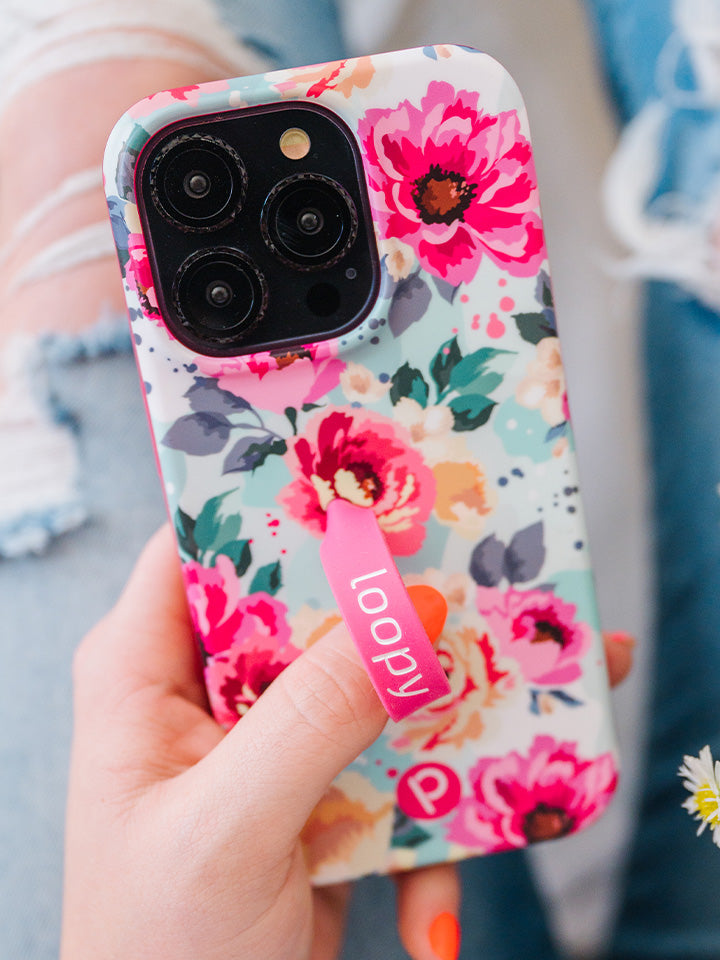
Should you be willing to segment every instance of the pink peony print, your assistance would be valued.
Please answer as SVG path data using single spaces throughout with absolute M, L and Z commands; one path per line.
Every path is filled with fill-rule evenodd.
M 287 644 L 290 638 L 290 629 L 286 621 L 287 608 L 268 594 L 260 592 L 242 596 L 240 583 L 231 559 L 221 554 L 216 557 L 214 567 L 207 568 L 194 561 L 183 564 L 183 573 L 193 624 L 207 654 L 212 655 L 260 642 L 267 649 L 277 649 Z
M 338 386 L 346 364 L 335 356 L 336 345 L 326 342 L 320 342 L 280 356 L 265 352 L 238 358 L 199 357 L 197 363 L 202 372 L 217 377 L 219 387 L 245 399 L 258 410 L 283 413 L 287 407 L 299 408 L 306 403 L 315 403 Z
M 449 745 L 460 747 L 468 740 L 477 741 L 486 730 L 490 712 L 503 701 L 515 685 L 515 679 L 498 664 L 497 657 L 487 634 L 482 634 L 468 626 L 456 631 L 446 629 L 435 644 L 437 655 L 450 682 L 451 694 L 414 713 L 404 721 L 401 735 L 392 742 L 392 747 L 401 753 L 410 750 L 432 750 L 439 746 Z
M 128 251 L 129 259 L 125 267 L 125 278 L 131 290 L 137 293 L 143 312 L 160 323 L 160 316 L 151 269 L 144 237 L 139 233 L 131 233 L 128 237 Z
M 214 716 L 223 727 L 230 729 L 246 712 L 276 678 L 302 652 L 289 643 L 277 649 L 272 638 L 264 636 L 261 629 L 258 635 L 236 642 L 232 649 L 210 658 L 205 667 L 205 680 Z
M 392 552 L 399 555 L 411 554 L 419 549 L 425 537 L 424 524 L 431 511 L 435 496 L 435 479 L 420 454 L 413 449 L 404 430 L 386 418 L 366 411 L 329 408 L 309 421 L 302 436 L 290 441 L 285 460 L 295 479 L 280 492 L 278 499 L 288 514 L 317 536 L 322 536 L 326 525 L 326 510 L 329 502 L 338 497 L 373 509 Z
M 244 375 L 241 381 L 229 376 L 219 377 L 219 387 L 235 392 L 240 391 L 243 397 L 257 409 L 282 413 L 288 407 L 300 408 L 303 404 L 316 402 L 340 384 L 340 375 L 345 368 L 345 362 L 335 358 L 314 359 L 307 355 L 295 354 L 280 358 L 273 358 L 273 365 L 257 364 L 253 357 L 249 358 L 248 369 L 253 376 Z
M 205 679 L 213 712 L 217 720 L 228 729 L 242 716 L 276 677 L 301 652 L 289 642 L 291 633 L 287 620 L 287 607 L 265 592 L 259 592 L 243 596 L 238 578 L 231 560 L 223 555 L 218 555 L 212 568 L 207 568 L 194 561 L 183 564 L 183 571 L 193 624 L 208 658 L 205 667 Z
M 548 685 L 568 683 L 579 678 L 581 674 L 580 661 L 589 649 L 592 637 L 591 629 L 586 623 L 576 621 L 576 607 L 563 601 L 552 592 L 540 590 L 520 591 L 513 588 L 504 591 L 493 588 L 477 587 L 477 606 L 497 641 L 501 655 L 510 656 L 518 662 L 521 672 L 527 681 Z
M 594 821 L 605 809 L 617 785 L 617 774 L 612 756 L 608 752 L 592 760 L 579 758 L 575 743 L 557 742 L 550 736 L 537 736 L 526 755 L 513 752 L 504 757 L 483 759 L 468 773 L 474 797 L 461 800 L 449 828 L 447 839 L 485 853 L 494 853 L 569 834 Z
M 454 285 L 472 280 L 484 256 L 514 276 L 533 276 L 546 256 L 538 206 L 537 184 L 530 144 L 520 132 L 520 122 L 515 110 L 493 115 L 478 111 L 478 94 L 465 90 L 456 91 L 448 82 L 431 82 L 419 108 L 406 99 L 393 109 L 370 109 L 359 123 L 358 132 L 366 156 L 371 198 L 383 234 L 411 245 L 424 269 Z

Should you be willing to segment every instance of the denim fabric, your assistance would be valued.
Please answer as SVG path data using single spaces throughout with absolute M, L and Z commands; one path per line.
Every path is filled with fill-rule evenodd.
M 460 864 L 463 899 L 460 918 L 462 933 L 460 960 L 556 960 L 557 955 L 551 942 L 543 912 L 530 876 L 525 855 L 513 852 L 491 857 L 469 860 Z M 348 921 L 345 944 L 340 960 L 408 960 L 396 931 L 396 913 L 393 881 L 387 877 L 368 877 L 355 884 Z
M 697 753 L 707 742 L 716 758 L 720 753 L 720 715 L 717 709 L 720 682 L 720 643 L 717 631 L 720 597 L 720 436 L 715 425 L 720 412 L 720 317 L 671 284 L 652 283 L 646 292 L 644 333 L 647 368 L 647 406 L 654 479 L 655 576 L 657 583 L 656 659 L 652 681 L 651 717 L 643 797 L 612 960 L 715 960 L 720 954 L 720 900 L 711 892 L 720 889 L 720 852 L 705 835 L 697 840 L 694 825 L 680 805 L 686 795 L 677 777 L 677 765 L 685 753 Z
M 585 4 L 594 23 L 606 76 L 614 96 L 615 105 L 620 119 L 626 123 L 655 93 L 655 83 L 657 58 L 665 42 L 670 29 L 670 13 L 672 0 L 586 0 Z
M 51 960 L 57 956 L 61 890 L 63 812 L 71 726 L 70 670 L 73 651 L 83 633 L 113 605 L 145 540 L 164 521 L 164 508 L 133 359 L 126 354 L 76 364 L 58 371 L 54 384 L 57 400 L 80 424 L 79 443 L 83 469 L 83 494 L 90 518 L 83 527 L 56 540 L 41 557 L 0 561 L 0 650 L 2 694 L 0 703 L 0 956 L 9 960 Z
M 677 38 L 668 43 L 673 31 L 672 0 L 586 0 L 590 9 L 605 67 L 606 76 L 621 120 L 626 123 L 651 101 L 663 101 L 667 107 L 667 118 L 660 145 L 660 171 L 656 186 L 656 197 L 670 192 L 677 193 L 688 208 L 706 199 L 708 191 L 717 174 L 720 161 L 720 112 L 716 105 L 702 109 L 689 49 Z
M 50 352 L 56 408 L 76 424 L 82 471 L 82 492 L 89 519 L 84 526 L 53 541 L 43 556 L 0 561 L 0 798 L 0 957 L 4 960 L 53 960 L 57 957 L 61 907 L 63 818 L 71 727 L 71 663 L 73 651 L 85 631 L 113 605 L 143 544 L 166 517 L 135 366 L 129 352 L 129 335 L 123 335 L 128 353 L 86 360 L 69 340 L 56 341 Z M 328 0 L 278 0 L 260 5 L 249 0 L 217 0 L 224 21 L 242 38 L 255 45 L 279 68 L 336 57 L 342 53 L 334 5 Z M 85 353 L 92 356 L 94 339 L 90 333 Z M 67 363 L 67 348 L 82 359 Z
M 80 637 L 113 605 L 144 542 L 166 518 L 134 362 L 128 353 L 56 367 L 53 385 L 57 403 L 78 422 L 84 498 L 91 518 L 83 528 L 54 541 L 44 556 L 0 562 L 0 609 L 4 610 L 0 649 L 3 665 L 0 722 L 0 957 L 16 960 L 54 960 L 57 955 L 61 900 L 63 811 L 71 729 L 71 660 Z M 482 957 L 491 960 L 554 960 L 544 920 L 523 854 L 507 854 L 463 864 L 462 960 Z M 397 935 L 392 880 L 370 877 L 356 885 L 342 960 L 406 960 Z
M 291 67 L 337 59 L 345 55 L 345 48 L 341 33 L 337 4 L 332 0 L 270 0 L 261 4 L 254 0 L 213 0 L 226 23 L 240 35 L 244 42 L 256 49 L 278 67 Z
M 62 812 L 70 732 L 70 660 L 78 639 L 114 601 L 144 541 L 165 517 L 133 361 L 125 354 L 58 369 L 55 382 L 59 402 L 77 419 L 89 523 L 54 543 L 44 557 L 0 562 L 0 655 L 3 659 L 0 707 L 0 957 L 45 960 L 56 957 L 60 910 Z M 648 409 L 656 483 L 658 611 L 658 654 L 646 786 L 613 960 L 709 960 L 720 955 L 720 911 L 715 894 L 720 878 L 720 854 L 706 837 L 696 841 L 692 823 L 679 805 L 684 796 L 675 771 L 683 755 L 709 742 L 718 750 L 720 737 L 714 694 L 720 666 L 720 647 L 713 632 L 717 590 L 720 448 L 713 441 L 713 411 L 720 408 L 719 318 L 670 285 L 652 285 L 646 303 L 645 343 L 648 368 Z M 463 960 L 552 960 L 555 955 L 523 855 L 509 854 L 463 864 Z M 621 118 L 629 120 L 655 94 L 656 59 L 670 28 L 671 0 L 589 0 Z M 334 4 L 328 0 L 256 3 L 251 0 L 215 0 L 223 15 L 245 39 L 284 66 L 336 58 L 344 53 Z M 357 885 L 343 960 L 400 960 L 405 956 L 396 937 L 391 880 L 371 877 Z M 701 185 L 708 146 L 686 147 L 711 143 L 695 113 L 677 113 L 667 134 L 668 158 L 658 189 L 673 183 L 679 169 L 693 186 Z M 691 80 L 683 62 L 676 77 L 683 86 Z
M 717 707 L 720 682 L 720 646 L 716 626 L 720 609 L 720 438 L 714 424 L 720 412 L 720 316 L 674 284 L 657 282 L 648 284 L 643 306 L 643 345 L 653 500 L 654 560 L 657 606 L 649 733 L 642 800 L 612 956 L 613 960 L 669 959 L 706 960 L 720 956 L 720 902 L 714 894 L 720 883 L 720 854 L 706 835 L 697 841 L 694 826 L 680 805 L 686 795 L 676 775 L 683 753 L 696 753 L 707 742 L 717 757 L 720 750 L 720 721 Z M 630 121 L 645 104 L 664 98 L 667 110 L 656 191 L 657 196 L 670 192 L 686 211 L 706 199 L 720 164 L 720 111 L 688 106 L 693 100 L 681 94 L 696 87 L 687 50 L 678 45 L 671 77 L 655 64 L 673 29 L 671 0 L 589 0 L 621 118 Z

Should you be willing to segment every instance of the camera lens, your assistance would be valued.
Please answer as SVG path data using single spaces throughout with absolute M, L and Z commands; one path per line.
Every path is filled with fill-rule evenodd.
M 183 185 L 186 195 L 192 198 L 199 199 L 205 197 L 210 192 L 211 184 L 209 177 L 203 171 L 190 171 L 184 178 Z
M 187 230 L 207 230 L 219 227 L 233 219 L 243 202 L 247 181 L 247 176 L 243 163 L 234 149 L 223 140 L 203 134 L 191 134 L 175 137 L 165 145 L 154 160 L 150 176 L 153 201 L 165 218 Z
M 261 224 L 263 236 L 270 249 L 282 260 L 296 266 L 308 269 L 327 267 L 338 261 L 347 251 L 356 238 L 358 222 L 356 208 L 348 192 L 337 182 L 327 177 L 311 174 L 300 174 L 282 181 L 275 186 L 266 199 Z
M 297 221 L 298 226 L 301 231 L 308 236 L 318 233 L 324 227 L 324 219 L 321 212 L 315 209 L 302 210 L 298 216 Z
M 267 300 L 267 286 L 263 276 L 246 256 L 233 248 L 214 248 L 192 255 L 181 266 L 177 274 L 173 291 L 174 304 L 181 321 L 196 337 L 206 341 L 220 341 L 234 339 L 252 329 L 264 312 Z

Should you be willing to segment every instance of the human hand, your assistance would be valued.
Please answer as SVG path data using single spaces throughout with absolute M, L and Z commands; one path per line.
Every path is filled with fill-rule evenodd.
M 379 735 L 387 719 L 345 629 L 339 625 L 288 667 L 227 736 L 209 715 L 171 532 L 165 527 L 147 546 L 118 604 L 81 644 L 75 662 L 75 731 L 68 803 L 62 960 L 109 960 L 123 955 L 138 960 L 229 960 L 333 960 L 339 954 L 349 885 L 311 889 L 298 835 L 334 777 Z M 459 889 L 455 869 L 441 865 L 398 876 L 398 924 L 404 945 L 414 960 L 449 960 L 453 955 L 452 919 L 458 915 Z M 607 641 L 608 664 L 615 683 L 629 668 L 631 653 L 628 643 Z M 431 947 L 430 928 L 441 914 L 450 928 L 445 949 Z

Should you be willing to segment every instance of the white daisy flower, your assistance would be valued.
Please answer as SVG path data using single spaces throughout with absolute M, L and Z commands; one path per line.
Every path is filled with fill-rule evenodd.
M 720 847 L 720 761 L 714 763 L 709 746 L 704 746 L 700 752 L 699 757 L 685 756 L 684 761 L 678 772 L 683 779 L 683 784 L 692 795 L 681 805 L 701 823 L 697 831 L 699 836 L 709 824 L 711 826 L 714 843 Z

